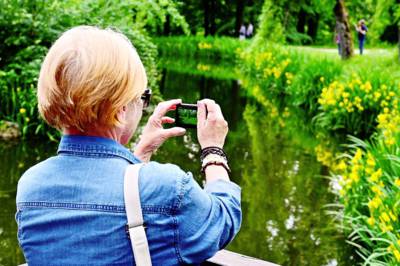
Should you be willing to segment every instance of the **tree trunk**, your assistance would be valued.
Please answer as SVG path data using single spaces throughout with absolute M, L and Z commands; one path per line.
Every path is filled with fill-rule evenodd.
M 340 40 L 341 54 L 342 59 L 346 59 L 351 57 L 353 54 L 353 45 L 351 33 L 350 26 L 348 19 L 348 14 L 345 8 L 345 5 L 344 0 L 336 0 L 336 4 L 334 8 L 334 12 L 336 19 L 336 31 L 339 36 Z
M 166 36 L 170 35 L 171 28 L 170 25 L 170 16 L 168 13 L 166 16 L 166 20 L 164 24 L 163 35 Z
M 210 11 L 212 12 L 209 12 L 210 24 L 210 35 L 214 36 L 216 32 L 217 28 L 216 29 L 215 13 L 217 9 L 217 7 L 216 0 L 209 0 L 210 3 L 211 1 Z
M 307 32 L 307 36 L 308 34 L 311 38 L 313 43 L 314 41 L 315 43 L 316 39 L 318 30 L 319 18 L 320 15 L 317 12 L 314 16 L 310 16 L 307 22 L 308 27 Z
M 398 20 L 397 19 L 398 34 L 398 59 L 400 63 L 400 25 Z M 400 0 L 396 0 L 397 7 L 398 5 L 399 7 L 400 1 Z
M 301 9 L 298 15 L 298 19 L 296 27 L 298 33 L 305 33 L 306 16 L 307 16 L 306 12 L 302 9 Z
M 209 27 L 209 12 L 210 14 L 209 5 L 209 1 L 207 0 L 203 0 L 202 3 L 203 3 L 204 17 L 204 35 L 207 36 L 210 34 Z
M 398 60 L 400 63 L 400 26 L 398 29 Z
M 236 0 L 236 13 L 235 30 L 235 36 L 238 37 L 239 37 L 239 34 L 240 28 L 244 21 L 243 20 L 244 10 L 245 4 L 245 0 Z

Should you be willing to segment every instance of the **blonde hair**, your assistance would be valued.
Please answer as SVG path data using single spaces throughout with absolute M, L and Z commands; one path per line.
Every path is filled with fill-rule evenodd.
M 118 119 L 118 113 L 120 109 L 135 100 L 139 99 L 147 85 L 147 78 L 144 67 L 135 49 L 129 40 L 122 34 L 110 29 L 102 29 L 90 26 L 80 26 L 68 30 L 59 37 L 48 52 L 41 67 L 38 84 L 38 106 L 40 114 L 50 125 L 59 129 L 74 127 L 82 131 L 91 126 L 101 125 L 108 127 L 120 126 L 124 123 Z

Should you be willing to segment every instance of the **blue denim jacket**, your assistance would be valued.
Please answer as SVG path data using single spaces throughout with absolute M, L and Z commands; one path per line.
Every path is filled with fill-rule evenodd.
M 128 149 L 111 139 L 82 136 L 64 136 L 59 146 L 58 155 L 50 158 L 32 167 L 24 173 L 18 184 L 17 199 L 17 208 L 18 238 L 28 265 L 133 265 L 134 261 L 130 243 L 125 227 L 127 220 L 124 207 L 123 188 L 123 178 L 127 165 L 140 162 Z M 185 173 L 176 165 L 151 162 L 141 168 L 139 176 L 140 198 L 153 265 L 177 265 L 198 263 L 210 257 L 228 244 L 239 230 L 241 222 L 240 187 L 233 183 L 220 180 L 208 183 L 203 190 L 189 173 Z

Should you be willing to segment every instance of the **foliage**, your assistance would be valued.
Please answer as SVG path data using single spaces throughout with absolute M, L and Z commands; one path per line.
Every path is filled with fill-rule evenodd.
M 211 59 L 216 60 L 224 60 L 228 62 L 234 62 L 236 58 L 236 53 L 242 52 L 245 47 L 249 45 L 249 41 L 238 41 L 238 39 L 227 37 L 217 37 L 207 36 L 209 37 L 195 36 L 186 37 L 178 36 L 172 37 L 163 37 L 153 38 L 153 41 L 158 45 L 160 56 L 188 58 L 200 58 L 203 60 Z
M 400 224 L 399 220 L 400 216 L 399 208 L 400 202 L 400 166 L 399 139 L 400 126 L 399 119 L 397 119 L 397 132 L 395 144 L 388 145 L 386 140 L 380 136 L 369 142 L 365 142 L 355 139 L 351 154 L 347 155 L 346 163 L 342 162 L 343 166 L 341 171 L 336 174 L 337 181 L 339 180 L 341 188 L 340 192 L 346 229 L 349 234 L 350 242 L 358 248 L 358 253 L 368 265 L 398 265 L 400 261 Z
M 190 31 L 192 35 L 200 36 L 204 36 L 207 31 L 205 24 L 206 16 L 209 23 L 214 25 L 215 29 L 215 33 L 211 35 L 238 37 L 236 24 L 241 23 L 246 24 L 251 23 L 257 27 L 257 19 L 260 13 L 263 1 L 243 0 L 210 0 L 206 1 L 192 0 L 185 0 L 182 4 L 178 6 L 180 13 L 183 15 L 190 26 Z M 176 34 L 176 31 L 172 31 L 172 34 Z M 240 7 L 242 3 L 244 7 Z
M 274 26 L 278 27 L 278 33 L 283 36 L 284 40 L 288 43 L 295 44 L 313 44 L 334 45 L 334 38 L 335 18 L 333 12 L 333 8 L 336 1 L 332 1 L 302 0 L 298 1 L 288 0 L 264 0 L 264 10 L 267 6 L 272 11 L 261 15 L 259 24 L 261 28 L 268 24 L 270 30 L 265 30 L 266 36 L 263 41 L 271 40 L 270 36 L 276 36 L 270 33 L 276 30 Z M 383 0 L 353 0 L 351 1 L 346 1 L 346 7 L 348 11 L 352 31 L 355 38 L 356 32 L 353 26 L 361 19 L 365 20 L 369 29 L 367 37 L 370 42 L 376 45 L 382 42 L 396 43 L 398 40 L 398 11 L 399 5 L 397 1 L 391 0 L 387 1 Z
M 157 34 L 157 31 L 167 22 L 167 17 L 171 20 L 167 23 L 169 23 L 173 26 L 178 30 L 180 30 L 185 34 L 189 34 L 189 26 L 186 21 L 183 15 L 181 15 L 177 7 L 182 5 L 182 3 L 176 1 L 162 0 L 157 1 L 131 1 L 132 3 L 130 7 L 126 10 L 133 10 L 134 16 L 134 24 L 139 28 L 144 28 L 151 34 Z
M 281 19 L 281 15 L 277 9 L 272 3 L 273 2 L 266 0 L 262 8 L 262 12 L 260 16 L 259 21 L 260 26 L 256 36 L 255 43 L 256 45 L 260 45 L 261 42 L 265 42 L 280 43 L 284 42 L 284 30 L 280 21 Z
M 392 55 L 385 58 L 371 57 L 360 57 L 344 62 L 302 49 L 291 49 L 284 46 L 270 45 L 255 48 L 240 55 L 244 62 L 241 69 L 244 87 L 257 102 L 264 107 L 271 120 L 275 121 L 275 126 L 284 127 L 294 119 L 299 123 L 311 124 L 315 135 L 320 142 L 315 149 L 318 160 L 328 167 L 334 176 L 334 180 L 339 180 L 341 188 L 339 195 L 343 210 L 339 211 L 339 218 L 343 217 L 345 233 L 349 234 L 349 243 L 355 246 L 357 254 L 368 265 L 397 265 L 400 261 L 399 209 L 400 199 L 400 156 L 399 152 L 400 130 L 400 108 L 399 104 L 400 90 L 396 79 L 399 74 L 397 64 L 393 63 Z M 344 142 L 347 135 L 355 135 L 364 140 L 364 142 L 351 138 L 357 143 L 349 146 L 337 145 Z
M 158 63 L 161 69 L 163 69 L 175 72 L 175 73 L 188 74 L 195 76 L 199 76 L 216 79 L 222 80 L 229 79 L 234 79 L 238 76 L 236 65 L 232 65 L 232 62 L 225 62 L 217 63 L 213 60 L 191 60 L 186 58 L 182 58 L 176 61 L 176 57 L 170 57 L 161 57 Z
M 155 27 L 157 23 L 162 24 L 165 16 L 169 15 L 174 23 L 183 27 L 183 31 L 187 31 L 187 26 L 175 7 L 175 2 L 171 0 L 158 1 L 145 4 L 141 1 L 136 0 L 124 1 L 120 0 L 111 2 L 104 0 L 76 1 L 72 0 L 64 1 L 48 1 L 38 0 L 30 1 L 0 0 L 0 4 L 3 8 L 0 17 L 0 67 L 1 71 L 0 92 L 2 103 L 0 107 L 0 120 L 8 120 L 17 121 L 23 129 L 23 136 L 35 134 L 46 135 L 53 139 L 58 134 L 55 130 L 51 131 L 39 117 L 36 107 L 36 97 L 35 90 L 40 64 L 49 47 L 62 32 L 74 26 L 81 25 L 95 25 L 101 27 L 112 27 L 124 33 L 132 42 L 136 48 L 145 66 L 150 86 L 157 92 L 158 76 L 156 61 L 157 49 L 145 32 L 147 28 Z M 27 110 L 22 120 L 21 108 Z M 136 14 L 136 20 L 131 19 Z

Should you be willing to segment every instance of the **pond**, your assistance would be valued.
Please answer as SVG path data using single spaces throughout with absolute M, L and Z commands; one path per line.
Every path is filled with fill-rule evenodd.
M 336 228 L 331 216 L 325 212 L 330 209 L 325 205 L 336 202 L 336 198 L 330 191 L 327 169 L 317 162 L 314 151 L 316 141 L 291 124 L 285 126 L 260 112 L 261 107 L 254 103 L 245 90 L 235 78 L 235 69 L 229 66 L 214 65 L 210 62 L 200 63 L 194 61 L 184 62 L 173 60 L 162 60 L 160 86 L 163 99 L 182 98 L 184 102 L 193 103 L 202 98 L 213 98 L 219 103 L 229 124 L 230 132 L 226 141 L 226 149 L 232 170 L 232 180 L 242 187 L 243 222 L 240 233 L 226 249 L 284 265 L 351 265 L 351 254 L 344 237 Z M 14 220 L 16 187 L 19 177 L 30 166 L 56 153 L 57 143 L 46 143 L 42 141 L 27 141 L 16 143 L 0 143 L 0 199 L 1 203 L 0 228 L 0 265 L 15 265 L 24 261 L 23 255 L 18 246 L 16 235 L 16 225 Z M 202 180 L 199 169 L 199 148 L 195 134 L 192 130 L 184 137 L 169 140 L 160 148 L 152 159 L 157 161 L 175 163 L 185 170 L 193 172 L 199 182 Z

